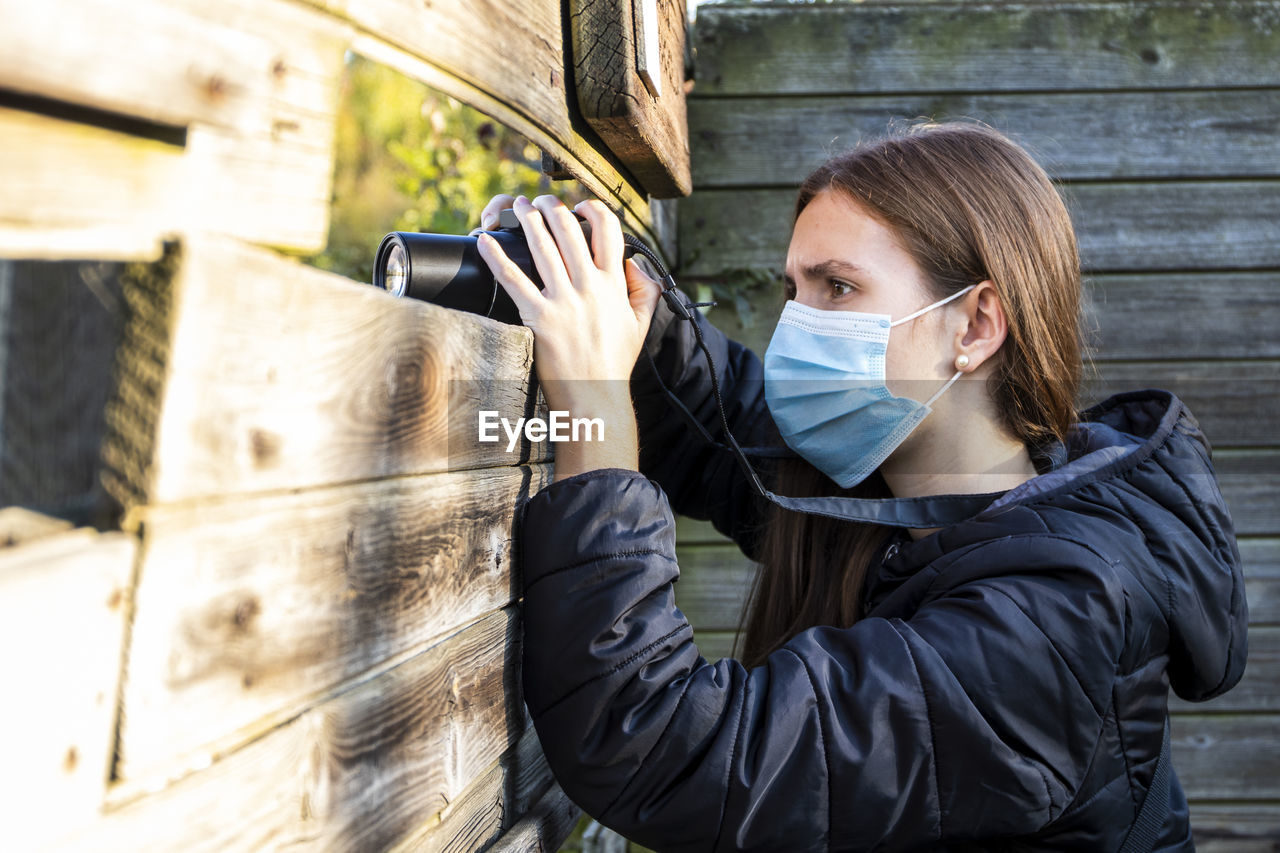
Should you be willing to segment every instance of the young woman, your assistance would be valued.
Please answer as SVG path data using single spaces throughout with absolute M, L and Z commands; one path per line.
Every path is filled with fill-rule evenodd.
M 486 239 L 481 250 L 535 335 L 535 362 L 550 408 L 606 420 L 606 442 L 557 445 L 556 480 L 527 503 L 522 528 L 526 699 L 551 766 L 568 794 L 601 822 L 656 850 L 1192 850 L 1187 803 L 1167 761 L 1167 694 L 1203 701 L 1232 687 L 1245 667 L 1247 621 L 1238 552 L 1202 434 L 1185 405 L 1165 391 L 1134 391 L 1078 414 L 1080 271 L 1070 219 L 1048 177 L 1020 147 L 985 126 L 926 124 L 835 158 L 805 179 L 785 266 L 788 300 L 763 363 L 698 317 L 674 320 L 655 283 L 626 263 L 618 222 L 596 201 L 577 207 L 594 227 L 590 249 L 569 210 L 552 197 L 514 201 L 546 288 L 540 292 Z M 762 565 L 747 619 L 741 660 L 705 661 L 672 594 L 677 577 L 672 510 L 711 521 Z M 791 458 L 756 456 L 763 480 L 776 493 L 899 499 L 884 506 L 944 507 L 950 494 L 992 494 L 972 518 L 905 529 L 782 510 L 761 498 L 730 453 L 673 417 L 663 384 L 720 440 L 708 362 L 694 344 L 694 322 L 710 346 L 733 434 L 745 445 L 790 447 Z M 484 223 L 514 200 L 500 196 L 486 209 Z

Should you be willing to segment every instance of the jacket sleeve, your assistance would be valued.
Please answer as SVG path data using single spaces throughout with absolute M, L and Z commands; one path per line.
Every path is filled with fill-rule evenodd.
M 976 582 L 921 609 L 910 622 L 868 617 L 848 629 L 816 628 L 802 633 L 751 672 L 729 659 L 710 664 L 698 654 L 690 626 L 674 604 L 672 584 L 678 578 L 671 511 L 658 485 L 637 473 L 613 469 L 584 473 L 550 485 L 526 504 L 522 540 L 525 628 L 523 681 L 526 699 L 551 768 L 569 796 L 599 821 L 658 851 L 900 849 L 951 839 L 1032 833 L 1062 813 L 1098 744 L 1111 684 L 1089 682 L 1081 659 L 1119 652 L 1112 596 L 1094 575 L 1047 559 L 1006 578 Z M 1068 617 L 1059 604 L 1069 586 L 1075 612 L 1070 643 L 1049 639 Z M 1080 632 L 1080 617 L 1099 627 Z
M 637 416 L 641 471 L 662 486 L 677 513 L 712 522 L 716 529 L 733 539 L 748 556 L 756 558 L 757 534 L 768 504 L 755 491 L 732 452 L 708 443 L 677 411 L 662 388 L 669 388 L 717 442 L 726 443 L 712 389 L 710 367 L 697 344 L 691 323 L 677 320 L 665 303 L 660 301 L 630 381 Z M 788 454 L 765 404 L 762 362 L 749 348 L 730 340 L 697 311 L 693 314 L 713 359 L 731 431 L 743 447 L 772 447 Z M 750 457 L 767 488 L 771 485 L 774 460 L 767 457 Z

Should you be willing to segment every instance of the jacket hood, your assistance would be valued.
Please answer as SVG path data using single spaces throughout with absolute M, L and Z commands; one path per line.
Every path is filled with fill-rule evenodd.
M 1152 562 L 1161 572 L 1145 572 L 1141 580 L 1165 615 L 1170 633 L 1168 674 L 1175 693 L 1194 702 L 1214 697 L 1234 685 L 1242 675 L 1247 654 L 1247 612 L 1241 563 L 1230 515 L 1221 494 L 1211 460 L 1211 448 L 1193 415 L 1181 400 L 1168 391 L 1151 389 L 1118 394 L 1083 412 L 1081 422 L 1073 425 L 1066 442 L 1043 448 L 1039 460 L 1046 472 L 1003 495 L 977 517 L 982 517 L 1012 505 L 1049 500 L 1097 486 L 1137 525 Z

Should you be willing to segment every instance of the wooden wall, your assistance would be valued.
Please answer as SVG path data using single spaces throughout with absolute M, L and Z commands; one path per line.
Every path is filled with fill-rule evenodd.
M 575 99 L 568 23 L 560 0 L 499 3 L 291 0 L 130 0 L 118 3 L 0 0 L 0 457 L 0 624 L 5 772 L 0 778 L 3 850 L 556 850 L 580 814 L 553 781 L 521 701 L 517 507 L 551 479 L 550 451 L 528 444 L 512 455 L 476 441 L 475 411 L 482 406 L 514 419 L 538 408 L 529 331 L 392 296 L 290 259 L 322 249 L 327 236 L 339 76 L 347 50 L 392 66 L 508 123 L 617 210 L 635 231 L 673 252 L 671 222 L 627 157 L 644 155 L 647 174 L 682 174 L 683 44 L 663 43 L 664 99 L 607 119 L 667 127 L 663 151 L 611 149 L 582 117 Z M 664 38 L 683 37 L 684 4 L 663 4 Z M 631 87 L 625 50 L 618 74 L 597 56 L 592 71 Z M 612 6 L 629 23 L 630 3 Z
M 682 280 L 738 287 L 757 308 L 755 325 L 743 329 L 732 309 L 714 309 L 713 321 L 763 354 L 780 306 L 775 290 L 755 283 L 777 275 L 785 256 L 796 185 L 824 157 L 885 130 L 891 119 L 971 117 L 986 121 L 1029 146 L 1063 188 L 1081 241 L 1099 371 L 1088 398 L 1127 388 L 1166 387 L 1186 399 L 1213 444 L 1215 464 L 1238 530 L 1251 612 L 1250 661 L 1242 684 L 1213 703 L 1175 705 L 1173 758 L 1188 794 L 1200 850 L 1272 851 L 1280 839 L 1280 606 L 1280 138 L 1280 2 L 1248 0 L 1234 3 L 1130 2 L 882 3 L 800 6 L 784 2 L 701 6 L 694 30 L 696 85 L 688 105 L 695 191 L 679 208 Z M 729 654 L 751 566 L 706 524 L 685 522 L 680 529 L 682 579 L 676 594 L 709 657 Z

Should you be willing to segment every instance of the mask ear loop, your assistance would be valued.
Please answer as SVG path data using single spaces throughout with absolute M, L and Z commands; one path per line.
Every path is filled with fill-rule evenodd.
M 957 370 L 949 380 L 923 404 L 927 408 L 931 408 L 934 402 L 961 376 L 963 371 Z
M 978 285 L 974 284 L 968 286 L 945 298 L 922 308 L 904 317 L 890 323 L 891 327 L 905 323 L 916 318 L 961 296 L 975 288 Z

